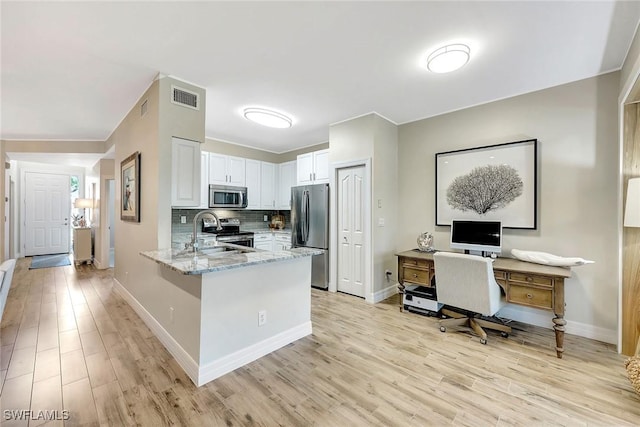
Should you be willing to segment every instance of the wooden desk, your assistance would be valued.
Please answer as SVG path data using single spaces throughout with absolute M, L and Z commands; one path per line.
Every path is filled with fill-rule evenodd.
M 525 262 L 510 258 L 497 258 L 493 264 L 494 273 L 497 283 L 505 290 L 506 300 L 510 303 L 552 311 L 556 315 L 552 320 L 556 338 L 556 350 L 558 358 L 562 358 L 564 350 L 563 344 L 566 321 L 564 319 L 565 302 L 564 297 L 564 279 L 571 276 L 571 268 L 548 266 Z M 400 300 L 400 311 L 404 310 L 402 298 L 406 283 L 430 287 L 435 273 L 433 253 L 420 252 L 415 249 L 395 254 L 398 258 L 398 273 Z

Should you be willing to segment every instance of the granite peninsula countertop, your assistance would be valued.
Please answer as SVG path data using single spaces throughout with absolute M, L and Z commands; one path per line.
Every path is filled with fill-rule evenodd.
M 211 272 L 240 268 L 253 265 L 275 262 L 321 254 L 324 250 L 308 248 L 293 248 L 289 250 L 277 251 L 267 251 L 219 242 L 205 247 L 195 257 L 193 251 L 178 249 L 162 249 L 151 251 L 141 251 L 140 255 L 173 270 L 186 275 L 200 275 Z

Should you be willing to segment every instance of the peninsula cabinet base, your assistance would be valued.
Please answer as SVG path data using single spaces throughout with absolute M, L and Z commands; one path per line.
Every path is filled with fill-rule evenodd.
M 157 294 L 149 301 L 140 301 L 132 295 L 144 295 L 131 285 L 126 288 L 116 280 L 116 288 L 163 344 L 181 366 L 196 386 L 200 386 L 312 333 L 311 314 L 311 256 L 207 273 L 202 275 L 185 275 L 158 264 L 160 283 L 155 284 L 158 293 L 166 289 L 166 300 L 159 304 Z M 165 315 L 171 309 L 171 316 Z

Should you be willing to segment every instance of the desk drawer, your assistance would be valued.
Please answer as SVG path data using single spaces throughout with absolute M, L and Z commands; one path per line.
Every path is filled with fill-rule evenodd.
M 417 268 L 404 267 L 403 270 L 404 274 L 403 275 L 404 281 L 408 281 L 413 283 L 420 284 L 429 285 L 429 271 L 427 270 L 415 269 Z
M 510 282 L 509 290 L 507 298 L 508 302 L 540 308 L 547 309 L 553 309 L 553 294 L 552 289 L 535 288 L 517 285 L 512 282 Z
M 506 272 L 502 271 L 494 271 L 494 277 L 497 279 L 506 279 L 507 277 L 507 276 Z
M 545 286 L 552 287 L 553 283 L 552 278 L 548 277 L 529 274 L 518 273 L 511 272 L 509 275 L 509 280 L 511 283 L 518 282 L 540 286 Z
M 430 264 L 428 260 L 419 259 L 413 258 L 403 258 L 402 261 L 403 265 L 409 267 L 415 267 L 428 268 Z

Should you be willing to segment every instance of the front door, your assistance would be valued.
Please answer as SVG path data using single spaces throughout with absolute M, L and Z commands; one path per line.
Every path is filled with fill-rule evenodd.
M 339 169 L 337 182 L 338 192 L 337 196 L 338 202 L 338 279 L 337 290 L 360 297 L 365 297 L 364 283 L 365 271 L 365 231 L 364 176 L 365 170 L 364 166 Z
M 68 175 L 49 174 L 26 172 L 25 231 L 26 235 L 25 242 L 25 256 L 42 255 L 69 252 L 70 221 L 69 220 L 71 203 L 70 198 L 70 179 Z

